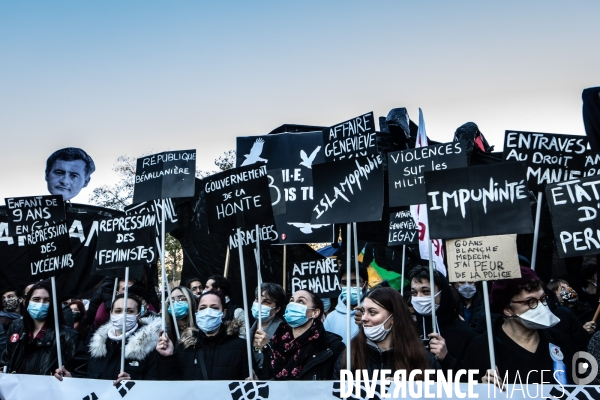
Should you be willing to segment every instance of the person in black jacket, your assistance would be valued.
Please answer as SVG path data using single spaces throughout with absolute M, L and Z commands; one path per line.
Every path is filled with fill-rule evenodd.
M 7 372 L 38 375 L 53 375 L 58 363 L 54 318 L 54 311 L 52 303 L 52 292 L 50 282 L 46 279 L 33 285 L 25 297 L 25 303 L 26 311 L 22 318 L 14 321 L 7 332 L 8 342 L 0 363 L 0 367 L 7 367 Z M 87 357 L 78 345 L 79 335 L 75 330 L 64 325 L 63 315 L 59 311 L 58 316 L 60 330 L 61 349 L 63 365 L 77 376 L 83 376 L 81 368 L 87 361 Z
M 293 294 L 284 314 L 285 323 L 280 324 L 271 339 L 263 330 L 257 330 L 252 341 L 255 346 L 262 349 L 264 356 L 263 368 L 259 369 L 257 374 L 260 379 L 291 380 L 331 380 L 336 360 L 345 348 L 341 336 L 325 331 L 320 315 L 324 312 L 322 300 L 310 290 L 299 290 Z
M 111 308 L 110 321 L 105 324 L 95 331 L 89 344 L 90 357 L 87 370 L 87 378 L 100 379 L 116 379 L 114 386 L 123 380 L 156 380 L 158 376 L 157 369 L 157 362 L 158 354 L 155 350 L 161 325 L 161 319 L 153 316 L 143 319 L 139 318 L 140 308 L 142 304 L 142 300 L 136 296 L 128 296 L 126 313 L 123 312 L 124 294 L 120 294 L 116 298 Z M 125 371 L 121 373 L 122 333 L 124 316 L 126 321 Z M 71 373 L 67 369 L 55 370 L 55 377 L 62 381 L 62 377 L 71 377 Z
M 441 369 L 439 362 L 423 345 L 414 326 L 410 313 L 399 292 L 391 288 L 384 287 L 374 289 L 366 294 L 363 305 L 364 311 L 358 333 L 351 341 L 351 364 L 352 370 L 368 370 L 370 377 L 375 370 L 391 370 L 392 376 L 396 370 L 405 370 L 408 377 L 412 370 Z M 340 369 L 347 369 L 345 350 L 337 361 L 333 377 L 334 381 L 340 379 Z
M 484 305 L 481 283 L 477 282 L 455 282 L 452 284 L 458 295 L 458 308 L 460 317 L 471 326 L 472 329 L 477 333 L 485 332 L 486 327 Z
M 432 324 L 431 295 L 430 291 L 429 270 L 426 266 L 417 266 L 410 271 L 408 275 L 411 287 L 411 305 L 415 311 L 416 323 L 416 329 L 424 343 L 434 355 L 438 358 L 443 370 L 451 369 L 455 372 L 462 368 L 461 361 L 465 354 L 471 339 L 477 335 L 466 321 L 460 320 L 453 290 L 444 276 L 437 271 L 434 271 L 434 283 L 436 310 L 436 319 L 437 333 L 433 333 Z
M 196 316 L 196 322 L 199 329 L 194 327 L 186 329 L 182 334 L 176 348 L 167 334 L 162 333 L 156 348 L 159 354 L 159 361 L 158 366 L 159 380 L 243 380 L 249 377 L 248 355 L 246 342 L 238 337 L 239 326 L 235 321 L 223 322 L 225 298 L 220 291 L 208 291 L 201 295 Z
M 568 282 L 562 279 L 551 279 L 546 286 L 547 289 L 553 292 L 561 305 L 568 307 L 576 316 L 581 323 L 583 327 L 589 335 L 593 335 L 596 330 L 596 324 L 593 320 L 595 309 L 589 304 L 580 300 L 578 297 L 578 293 L 570 286 Z

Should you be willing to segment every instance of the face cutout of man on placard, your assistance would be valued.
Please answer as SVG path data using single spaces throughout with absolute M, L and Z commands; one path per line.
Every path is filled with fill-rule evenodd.
M 56 151 L 47 159 L 45 175 L 48 191 L 53 195 L 62 195 L 65 202 L 78 195 L 82 188 L 86 187 L 90 180 L 91 175 L 95 170 L 95 165 L 93 160 L 83 149 L 70 147 L 61 149 Z

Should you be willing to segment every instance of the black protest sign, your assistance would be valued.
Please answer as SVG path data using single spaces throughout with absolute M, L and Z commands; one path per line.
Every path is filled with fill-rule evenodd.
M 377 153 L 377 149 L 374 116 L 371 112 L 327 128 L 323 129 L 322 134 L 325 147 L 325 162 L 330 162 L 370 155 Z
M 389 193 L 390 207 L 397 207 L 425 203 L 426 199 L 424 172 L 467 167 L 466 144 L 462 141 L 444 144 L 435 145 L 388 153 Z
M 135 182 L 134 188 L 133 203 L 139 203 L 156 199 L 190 197 L 194 195 L 195 181 L 196 150 L 183 150 L 181 151 L 170 151 L 142 157 L 137 159 Z
M 358 222 L 377 221 L 382 219 L 384 195 L 384 177 L 381 154 L 356 158 L 317 165 L 313 167 L 314 203 L 311 224 L 328 224 Z
M 597 214 L 600 207 L 600 177 L 596 176 L 565 182 L 546 185 L 546 195 L 552 217 L 552 222 L 558 254 L 561 258 L 596 254 L 600 254 L 600 219 Z
M 388 246 L 405 245 L 418 243 L 419 239 L 418 232 L 418 227 L 414 219 L 411 214 L 410 210 L 399 211 L 390 213 L 390 221 L 388 233 Z
M 232 230 L 229 235 L 229 249 L 236 249 L 241 241 L 242 246 L 255 245 L 257 237 L 257 231 L 255 227 L 247 227 L 240 230 L 240 235 L 237 234 L 237 230 Z M 258 236 L 260 241 L 273 244 L 276 243 L 279 238 L 278 233 L 274 224 L 268 225 L 259 225 Z
M 593 176 L 600 175 L 600 153 L 595 153 L 590 152 L 586 154 L 585 158 L 584 173 L 583 177 L 589 177 Z
M 270 187 L 272 191 L 272 201 L 279 240 L 281 244 L 304 243 L 317 243 L 333 241 L 333 224 L 312 226 L 310 222 L 313 205 L 313 184 L 312 171 L 313 165 L 324 162 L 323 138 L 321 131 L 302 133 L 284 133 L 260 136 L 242 137 L 237 137 L 237 166 L 256 165 L 266 165 L 269 176 L 275 178 Z M 278 192 L 273 193 L 277 184 L 276 169 L 280 170 L 283 192 L 283 201 L 286 207 L 285 214 L 277 210 L 280 203 L 275 202 L 278 197 Z
M 559 134 L 539 133 L 506 130 L 505 135 L 503 157 L 504 161 L 525 161 L 527 165 L 527 179 L 530 190 L 537 191 L 542 191 L 547 184 L 566 181 L 579 178 L 583 175 L 585 160 L 585 155 L 588 144 L 587 136 L 578 136 Z
M 431 238 L 446 239 L 498 235 L 516 233 L 533 233 L 533 225 L 526 176 L 526 164 L 522 163 L 505 163 L 429 172 L 425 172 L 425 182 L 427 194 L 427 210 Z
M 333 298 L 338 296 L 341 292 L 341 288 L 338 276 L 339 267 L 336 259 L 332 258 L 323 258 L 325 259 L 300 262 L 294 262 L 292 272 L 291 282 L 292 294 L 299 290 L 303 290 L 307 289 L 312 291 L 320 297 L 325 298 Z
M 163 200 L 159 199 L 126 206 L 124 210 L 127 215 L 141 214 L 150 213 L 155 215 L 156 229 L 158 235 L 162 229 L 160 225 L 162 217 L 163 204 Z M 166 199 L 164 199 L 165 223 L 165 232 L 170 232 L 179 227 L 179 216 L 177 215 L 176 208 L 171 198 Z
M 62 221 L 56 224 L 32 231 L 26 235 L 26 239 L 30 270 L 31 274 L 31 282 L 71 272 L 74 264 L 68 227 L 66 221 Z
M 9 235 L 14 236 L 19 236 L 28 234 L 39 228 L 55 224 L 66 219 L 66 214 L 62 195 L 52 195 L 48 196 L 37 196 L 13 198 L 6 198 L 5 201 L 8 211 L 8 221 Z
M 203 182 L 207 206 L 208 227 L 210 233 L 245 227 L 252 227 L 258 224 L 267 224 L 273 221 L 273 215 L 269 185 L 266 166 L 250 165 L 233 169 L 204 178 Z
M 158 257 L 155 240 L 156 236 L 155 230 L 156 214 L 137 214 L 99 221 L 96 255 L 94 262 L 95 271 L 101 271 L 105 269 L 118 268 L 155 263 Z

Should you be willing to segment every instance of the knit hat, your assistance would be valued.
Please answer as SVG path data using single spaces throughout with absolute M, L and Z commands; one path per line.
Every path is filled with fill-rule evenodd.
M 518 287 L 531 281 L 539 279 L 535 272 L 530 268 L 521 266 L 520 268 L 521 272 L 521 278 L 511 279 L 506 279 L 495 281 L 492 286 L 490 293 L 490 310 L 494 313 L 501 313 L 509 305 L 511 300 L 514 296 L 519 294 L 520 291 Z

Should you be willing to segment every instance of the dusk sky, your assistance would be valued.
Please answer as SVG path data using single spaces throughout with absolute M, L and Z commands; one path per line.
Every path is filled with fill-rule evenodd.
M 56 149 L 72 146 L 84 148 L 96 162 L 97 172 L 74 202 L 86 203 L 93 188 L 117 180 L 111 168 L 119 155 L 139 156 L 145 153 L 197 148 L 200 169 L 215 170 L 213 160 L 235 146 L 235 136 L 262 135 L 285 123 L 329 126 L 370 111 L 385 117 L 391 108 L 406 106 L 413 121 L 418 122 L 418 106 L 423 110 L 429 138 L 444 142 L 451 141 L 456 128 L 468 121 L 476 122 L 490 144 L 501 150 L 505 129 L 585 135 L 581 114 L 581 92 L 585 87 L 600 86 L 600 54 L 598 50 L 600 2 L 596 0 L 569 2 L 548 0 L 520 2 L 430 1 L 228 1 L 127 1 L 0 1 L 0 127 L 2 155 L 0 159 L 0 204 L 7 197 L 47 194 L 44 173 L 46 158 Z

